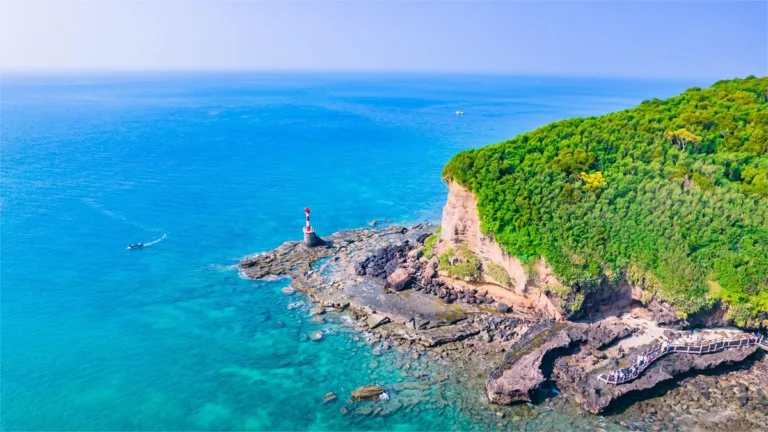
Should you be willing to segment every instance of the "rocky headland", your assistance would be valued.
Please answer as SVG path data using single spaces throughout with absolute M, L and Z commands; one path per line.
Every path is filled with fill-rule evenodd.
M 765 338 L 744 331 L 766 328 L 766 190 L 760 138 L 765 138 L 766 78 L 720 81 L 706 89 L 694 88 L 667 100 L 644 101 L 639 107 L 600 117 L 563 120 L 491 146 L 459 152 L 442 170 L 449 190 L 440 225 L 420 224 L 409 228 L 392 226 L 343 231 L 316 241 L 288 242 L 272 251 L 249 257 L 239 265 L 246 278 L 290 276 L 292 290 L 304 292 L 317 304 L 311 311 L 318 323 L 327 311 L 346 315 L 377 351 L 395 348 L 414 360 L 441 359 L 457 369 L 463 383 L 478 383 L 488 403 L 503 419 L 505 406 L 575 407 L 585 418 L 608 419 L 625 428 L 636 430 L 768 430 L 768 401 L 762 387 L 768 382 Z M 750 155 L 735 160 L 733 154 Z
M 284 276 L 291 277 L 291 288 L 306 294 L 316 305 L 310 312 L 317 317 L 330 311 L 348 316 L 356 330 L 368 335 L 375 351 L 393 348 L 417 359 L 423 356 L 447 360 L 471 380 L 482 381 L 487 400 L 494 404 L 545 403 L 577 404 L 583 412 L 608 415 L 624 427 L 639 430 L 673 430 L 692 426 L 715 427 L 726 419 L 744 430 L 768 427 L 768 400 L 756 382 L 767 383 L 768 371 L 764 354 L 755 346 L 729 349 L 709 354 L 674 353 L 658 360 L 633 381 L 618 385 L 602 382 L 597 376 L 628 365 L 655 342 L 722 337 L 741 333 L 736 329 L 709 329 L 693 333 L 685 330 L 670 308 L 657 302 L 639 303 L 641 292 L 630 286 L 589 299 L 591 313 L 577 321 L 558 292 L 559 283 L 543 259 L 529 269 L 481 233 L 473 195 L 456 184 L 450 184 L 441 227 L 426 223 L 407 228 L 398 226 L 342 231 L 323 238 L 324 245 L 311 248 L 301 242 L 287 242 L 271 251 L 247 257 L 238 266 L 244 276 L 255 279 Z M 705 410 L 719 397 L 730 407 L 727 416 L 697 416 L 697 410 Z M 741 390 L 735 392 L 717 387 L 720 382 Z M 678 402 L 673 405 L 663 402 L 672 398 Z

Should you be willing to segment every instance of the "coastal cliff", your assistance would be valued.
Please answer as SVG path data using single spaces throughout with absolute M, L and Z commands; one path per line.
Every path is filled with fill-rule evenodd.
M 603 383 L 597 378 L 620 365 L 633 365 L 653 343 L 683 336 L 668 329 L 735 324 L 744 329 L 767 327 L 766 279 L 768 264 L 762 249 L 768 239 L 766 188 L 752 186 L 753 172 L 761 185 L 768 185 L 767 161 L 761 159 L 768 149 L 765 121 L 768 79 L 751 77 L 746 80 L 723 81 L 706 90 L 693 89 L 670 101 L 652 101 L 632 110 L 599 118 L 558 122 L 501 144 L 461 153 L 451 160 L 442 174 L 449 187 L 439 235 L 433 247 L 443 279 L 453 284 L 470 283 L 495 294 L 523 297 L 540 316 L 558 321 L 555 326 L 543 320 L 518 332 L 502 362 L 490 371 L 486 385 L 488 400 L 501 404 L 540 400 L 555 383 L 589 411 L 597 414 L 626 399 L 702 370 L 719 370 L 757 355 L 755 346 L 702 355 L 673 355 L 650 368 L 636 381 L 619 385 Z M 722 142 L 729 129 L 712 136 L 720 111 L 747 123 L 751 133 Z M 756 165 L 742 164 L 750 172 L 749 179 L 740 176 L 718 177 L 716 169 L 734 170 L 726 155 L 735 151 L 754 153 Z M 713 118 L 703 129 L 690 115 L 699 102 L 713 102 L 704 118 Z M 589 334 L 607 330 L 611 341 L 632 340 L 614 347 L 591 343 Z M 726 195 L 761 214 L 741 217 L 744 213 L 719 198 Z M 633 151 L 618 164 L 616 141 L 621 135 Z M 761 246 L 727 250 L 725 239 Z M 732 224 L 729 235 L 708 231 L 721 224 Z M 666 121 L 661 112 L 681 115 L 677 122 Z M 695 210 L 720 216 L 703 220 Z M 660 178 L 647 164 L 665 168 Z M 722 329 L 712 329 L 706 334 L 726 337 Z M 589 324 L 570 321 L 578 318 L 589 318 Z M 655 126 L 643 127 L 636 121 L 640 119 Z M 648 331 L 647 324 L 638 325 L 639 318 L 656 330 Z M 659 325 L 669 325 L 662 335 Z M 707 156 L 719 151 L 723 157 Z M 709 149 L 701 152 L 704 141 Z
M 442 213 L 441 232 L 436 248 L 436 253 L 444 253 L 446 250 L 464 245 L 480 258 L 483 264 L 483 280 L 492 283 L 530 300 L 532 305 L 545 314 L 560 320 L 564 318 L 564 310 L 554 303 L 539 287 L 544 286 L 556 286 L 561 285 L 554 276 L 543 258 L 537 261 L 532 269 L 536 274 L 527 274 L 520 260 L 508 254 L 491 238 L 482 234 L 475 195 L 456 182 L 449 181 L 447 199 Z M 509 284 L 505 285 L 493 277 L 488 270 L 489 263 L 500 265 L 509 276 Z
M 522 260 L 528 281 L 515 280 L 515 290 L 536 296 L 535 288 L 548 293 L 552 303 L 567 312 L 595 312 L 591 301 L 615 291 L 628 292 L 620 297 L 671 306 L 679 319 L 695 318 L 698 323 L 723 311 L 721 322 L 730 322 L 747 329 L 768 326 L 768 188 L 768 78 L 750 77 L 719 82 L 708 88 L 692 88 L 668 100 L 648 99 L 635 108 L 602 116 L 562 120 L 522 134 L 504 142 L 459 153 L 444 167 L 443 178 L 448 182 L 456 205 L 449 203 L 442 238 L 446 244 L 464 244 L 475 253 L 494 261 L 520 280 L 521 266 L 498 251 L 505 251 Z M 457 185 L 474 194 L 474 203 Z
M 447 184 L 448 192 L 442 215 L 440 235 L 434 247 L 436 254 L 444 253 L 448 250 L 465 246 L 481 260 L 483 289 L 503 297 L 512 305 L 534 309 L 539 313 L 559 321 L 570 319 L 578 312 L 581 316 L 601 317 L 629 311 L 633 308 L 642 307 L 644 315 L 660 323 L 680 326 L 684 323 L 671 305 L 653 298 L 643 305 L 642 301 L 647 294 L 643 288 L 623 278 L 614 286 L 606 284 L 590 292 L 588 297 L 579 300 L 580 310 L 573 308 L 577 294 L 569 287 L 561 283 L 543 256 L 527 266 L 519 259 L 509 254 L 490 236 L 482 234 L 476 199 L 473 193 L 454 181 L 449 180 Z M 710 325 L 725 325 L 722 310 L 716 310 L 713 316 L 701 315 L 695 317 L 697 321 Z M 496 279 L 489 269 L 495 265 L 503 269 L 509 277 L 506 283 Z M 451 283 L 462 283 L 453 279 Z

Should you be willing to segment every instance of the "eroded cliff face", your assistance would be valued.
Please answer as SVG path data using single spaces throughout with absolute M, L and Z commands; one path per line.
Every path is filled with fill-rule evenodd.
M 455 182 L 451 181 L 447 183 L 449 191 L 446 204 L 443 210 L 441 236 L 436 247 L 437 252 L 441 253 L 450 248 L 454 248 L 464 244 L 483 261 L 485 279 L 494 283 L 499 283 L 488 273 L 486 263 L 493 262 L 504 268 L 511 278 L 512 282 L 508 289 L 531 300 L 540 311 L 559 320 L 564 319 L 564 312 L 560 307 L 554 304 L 548 296 L 543 293 L 541 286 L 552 286 L 560 284 L 543 258 L 537 261 L 535 266 L 537 273 L 536 277 L 528 278 L 520 260 L 508 254 L 496 242 L 481 233 L 479 215 L 477 209 L 477 202 L 474 194 Z
M 562 284 L 554 274 L 551 267 L 543 257 L 535 262 L 536 275 L 527 275 L 521 261 L 505 252 L 503 248 L 491 238 L 481 233 L 479 215 L 477 209 L 477 201 L 473 193 L 454 181 L 448 181 L 449 194 L 443 210 L 441 236 L 436 246 L 436 252 L 441 253 L 450 248 L 456 248 L 460 245 L 465 245 L 483 261 L 484 281 L 502 286 L 488 271 L 488 263 L 495 263 L 504 268 L 512 280 L 511 285 L 504 288 L 526 300 L 517 304 L 533 304 L 536 309 L 558 320 L 568 319 L 569 312 L 563 309 L 563 302 L 553 294 L 546 295 L 545 290 L 551 293 Z M 609 316 L 632 310 L 637 311 L 644 293 L 643 289 L 623 279 L 617 287 L 604 286 L 601 290 L 593 291 L 584 301 L 582 310 L 585 315 L 594 318 Z M 669 305 L 654 299 L 642 309 L 655 321 L 669 325 L 685 325 L 685 321 L 679 319 L 674 309 Z M 710 319 L 707 324 L 722 323 Z M 703 319 L 709 318 L 710 313 L 703 313 Z

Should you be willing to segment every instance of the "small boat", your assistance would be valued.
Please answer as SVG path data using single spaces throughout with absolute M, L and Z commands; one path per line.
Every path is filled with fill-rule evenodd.
M 462 111 L 457 110 L 455 113 L 457 115 L 462 115 L 465 113 Z
M 136 249 L 140 249 L 143 248 L 144 245 L 143 244 L 139 242 L 140 243 L 130 244 L 127 247 L 128 250 Z

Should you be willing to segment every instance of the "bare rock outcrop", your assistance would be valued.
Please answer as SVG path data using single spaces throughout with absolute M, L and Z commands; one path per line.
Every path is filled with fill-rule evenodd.
M 505 252 L 493 239 L 483 235 L 480 229 L 480 222 L 477 207 L 477 201 L 474 194 L 457 183 L 450 180 L 448 184 L 449 192 L 442 216 L 442 227 L 440 240 L 437 246 L 438 252 L 442 252 L 450 248 L 465 245 L 484 262 L 493 262 L 503 267 L 511 278 L 511 290 L 518 294 L 526 296 L 535 302 L 538 309 L 559 320 L 563 318 L 563 310 L 549 299 L 535 284 L 529 283 L 529 278 L 524 269 L 521 261 Z M 546 263 L 543 259 L 538 262 L 536 268 L 537 274 L 533 277 L 542 285 L 559 283 Z M 486 275 L 486 279 L 493 282 L 493 278 Z
M 530 328 L 505 356 L 503 362 L 490 371 L 486 386 L 488 398 L 493 402 L 501 404 L 510 404 L 516 402 L 533 400 L 541 386 L 545 381 L 551 378 L 550 373 L 558 357 L 567 353 L 569 348 L 576 348 L 581 345 L 586 345 L 591 349 L 598 349 L 630 334 L 632 330 L 618 320 L 607 320 L 597 324 L 560 323 L 542 322 Z
M 352 392 L 351 396 L 353 400 L 358 400 L 375 399 L 385 393 L 385 391 L 383 388 L 376 385 L 367 385 L 358 388 Z
M 490 401 L 499 404 L 509 404 L 522 401 L 532 401 L 533 394 L 546 379 L 541 369 L 544 356 L 552 350 L 569 346 L 571 341 L 565 329 L 559 326 L 553 326 L 550 322 L 544 325 L 533 328 L 524 336 L 524 340 L 517 344 L 516 349 L 508 352 L 501 365 L 497 366 L 490 372 L 486 385 L 487 395 Z
M 743 361 L 757 350 L 756 346 L 733 349 L 705 355 L 675 353 L 658 360 L 637 379 L 620 385 L 609 384 L 596 379 L 600 374 L 618 367 L 619 361 L 611 361 L 607 367 L 589 371 L 565 361 L 556 363 L 553 374 L 561 389 L 571 395 L 586 410 L 596 414 L 604 410 L 617 400 L 626 395 L 651 389 L 663 382 L 694 371 L 701 371 L 715 368 L 720 366 Z M 644 347 L 639 347 L 638 352 Z
M 539 312 L 554 306 L 535 284 L 507 288 L 487 283 L 468 283 L 442 278 L 437 274 L 438 258 L 426 259 L 421 252 L 425 239 L 435 232 L 435 225 L 419 224 L 410 228 L 391 227 L 375 230 L 347 230 L 327 236 L 323 247 L 309 248 L 299 242 L 287 242 L 272 251 L 250 256 L 238 266 L 244 276 L 254 278 L 289 276 L 292 289 L 283 291 L 289 296 L 296 290 L 306 294 L 317 305 L 309 311 L 319 323 L 324 320 L 319 314 L 347 311 L 357 330 L 373 333 L 371 342 L 398 349 L 411 349 L 417 357 L 424 353 L 466 364 L 468 358 L 479 359 L 471 371 L 491 369 L 486 381 L 486 392 L 490 401 L 501 404 L 540 400 L 555 383 L 570 399 L 578 401 L 586 410 L 597 413 L 628 395 L 640 393 L 665 381 L 678 380 L 682 375 L 745 359 L 755 351 L 754 347 L 705 355 L 671 354 L 657 361 L 634 381 L 620 385 L 606 384 L 596 378 L 601 373 L 625 366 L 648 342 L 650 327 L 635 324 L 632 320 L 674 316 L 663 303 L 652 302 L 646 310 L 619 318 L 612 316 L 591 324 L 552 320 L 557 314 L 542 317 Z M 493 240 L 480 235 L 474 199 L 469 192 L 464 191 L 470 200 L 473 217 L 450 219 L 458 214 L 447 206 L 443 232 L 451 230 L 458 235 L 443 241 L 442 247 L 468 243 L 484 259 L 507 263 L 507 272 L 518 281 L 513 271 L 519 262 L 503 253 Z M 514 294 L 527 301 L 539 291 L 538 312 L 532 305 L 508 301 L 498 293 Z M 621 297 L 642 298 L 642 293 L 627 284 Z M 554 283 L 544 262 L 538 266 L 539 278 Z M 614 304 L 617 298 L 610 296 L 591 298 L 603 304 Z M 384 390 L 371 388 L 359 393 L 362 399 Z M 615 342 L 634 333 L 647 338 Z M 303 338 L 322 340 L 322 330 Z M 597 304 L 601 316 L 614 315 L 609 308 L 603 309 Z M 502 349 L 506 350 L 503 361 L 492 367 Z M 290 303 L 289 308 L 300 307 L 301 302 Z
M 390 319 L 386 316 L 374 313 L 369 315 L 366 319 L 366 324 L 370 327 L 368 328 L 374 329 L 386 323 L 390 322 Z
M 387 276 L 387 280 L 386 287 L 394 289 L 396 291 L 401 291 L 410 287 L 413 281 L 412 277 L 404 267 L 398 267 L 394 272 Z
M 676 379 L 692 372 L 713 369 L 723 365 L 744 361 L 757 350 L 757 346 L 737 348 L 709 354 L 696 354 L 674 353 L 657 360 L 635 380 L 619 385 L 606 383 L 598 379 L 600 375 L 622 367 L 647 349 L 648 345 L 634 347 L 630 352 L 619 351 L 619 356 L 611 359 L 601 350 L 632 334 L 634 330 L 618 319 L 609 318 L 593 324 L 557 322 L 540 323 L 528 330 L 505 356 L 503 362 L 489 373 L 486 388 L 489 399 L 493 402 L 501 404 L 536 400 L 543 383 L 550 380 L 588 411 L 596 414 L 601 412 L 626 395 L 651 389 L 663 382 Z

